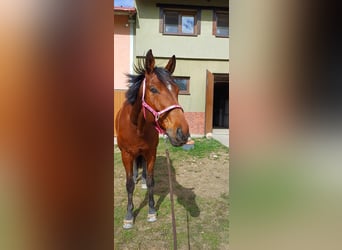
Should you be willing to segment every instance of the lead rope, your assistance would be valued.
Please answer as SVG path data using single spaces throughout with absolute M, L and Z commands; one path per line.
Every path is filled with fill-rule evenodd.
M 167 141 L 167 139 L 169 138 L 165 137 L 166 150 L 165 150 L 167 162 L 168 171 L 169 183 L 170 194 L 171 206 L 172 221 L 173 235 L 173 249 L 176 250 L 177 250 L 177 239 L 176 226 L 174 209 L 173 190 L 171 174 L 171 170 L 170 163 L 169 153 Z

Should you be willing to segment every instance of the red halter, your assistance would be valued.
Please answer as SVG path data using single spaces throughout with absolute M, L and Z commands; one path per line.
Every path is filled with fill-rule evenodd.
M 145 120 L 146 118 L 145 108 L 147 109 L 154 115 L 155 119 L 155 129 L 161 134 L 165 134 L 165 132 L 160 126 L 158 122 L 159 119 L 161 114 L 162 114 L 173 109 L 178 108 L 182 109 L 183 112 L 183 108 L 179 105 L 175 104 L 176 105 L 172 105 L 158 112 L 153 109 L 150 105 L 146 103 L 144 99 L 145 95 L 145 78 L 143 81 L 143 86 L 142 103 L 142 107 Z

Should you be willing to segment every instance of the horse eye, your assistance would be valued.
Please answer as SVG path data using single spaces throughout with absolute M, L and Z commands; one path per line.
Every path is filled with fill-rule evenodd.
M 158 93 L 158 91 L 155 87 L 151 87 L 150 90 L 152 93 Z

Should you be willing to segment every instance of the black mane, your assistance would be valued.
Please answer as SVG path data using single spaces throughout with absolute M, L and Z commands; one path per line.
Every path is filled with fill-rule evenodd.
M 134 70 L 136 74 L 136 75 L 127 74 L 128 80 L 128 86 L 129 88 L 126 93 L 126 98 L 129 103 L 132 104 L 136 101 L 140 87 L 145 77 L 145 67 L 142 65 L 146 65 L 144 60 L 139 60 L 137 65 L 134 65 Z M 153 72 L 157 75 L 158 79 L 166 85 L 171 83 L 175 81 L 169 72 L 169 71 L 164 68 L 160 67 L 154 67 Z
M 145 76 L 145 69 L 143 65 L 144 65 L 144 61 L 143 60 L 139 60 L 137 65 L 134 65 L 134 70 L 137 75 L 135 75 L 127 74 L 128 80 L 128 86 L 129 88 L 126 93 L 126 97 L 127 101 L 131 104 L 133 104 L 137 98 L 138 93 L 140 88 L 140 86 Z

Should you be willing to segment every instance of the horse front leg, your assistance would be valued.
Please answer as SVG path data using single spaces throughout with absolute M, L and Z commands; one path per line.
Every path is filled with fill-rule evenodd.
M 134 180 L 133 177 L 133 158 L 127 153 L 123 152 L 122 155 L 122 160 L 125 167 L 126 173 L 126 188 L 128 197 L 127 210 L 123 225 L 124 230 L 125 229 L 129 229 L 133 227 L 133 220 L 134 222 L 133 211 L 134 206 L 133 203 L 133 193 L 135 186 Z
M 147 161 L 147 171 L 146 182 L 148 190 L 148 194 L 149 206 L 147 222 L 153 222 L 157 220 L 157 214 L 155 209 L 154 193 L 154 178 L 153 171 L 154 173 L 155 156 L 152 156 L 150 160 Z

